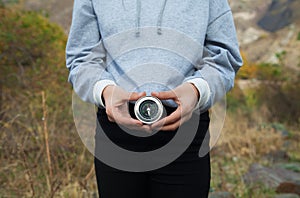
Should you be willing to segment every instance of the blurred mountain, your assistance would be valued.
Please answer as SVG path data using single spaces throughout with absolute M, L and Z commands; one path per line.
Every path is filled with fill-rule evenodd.
M 264 1 L 254 0 L 229 0 L 232 8 L 237 29 L 237 31 L 241 49 L 246 55 L 249 61 L 256 62 L 282 63 L 286 66 L 299 71 L 300 69 L 300 43 L 299 39 L 300 33 L 300 0 L 268 0 Z
M 276 32 L 276 31 L 285 27 L 295 22 L 299 21 L 300 17 L 300 11 L 299 13 L 300 5 L 300 1 L 298 0 L 274 0 L 270 5 L 263 17 L 258 21 L 258 25 L 262 28 L 268 31 L 272 32 Z
M 257 0 L 229 0 L 234 16 L 241 49 L 246 55 L 249 61 L 254 62 L 263 62 L 278 63 L 280 62 L 296 70 L 300 70 L 300 43 L 299 39 L 300 35 L 300 0 L 267 0 L 263 1 Z M 61 25 L 64 29 L 67 34 L 71 23 L 72 8 L 73 6 L 73 0 L 50 0 L 46 1 L 42 0 L 24 0 L 24 5 L 27 9 L 36 10 L 43 10 L 48 13 L 51 20 Z M 278 59 L 280 55 L 281 60 Z

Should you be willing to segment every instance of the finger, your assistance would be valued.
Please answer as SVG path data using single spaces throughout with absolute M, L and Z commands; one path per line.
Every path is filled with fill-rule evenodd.
M 146 125 L 139 121 L 134 119 L 130 119 L 129 121 L 128 119 L 128 122 L 124 120 L 120 121 L 124 123 L 119 123 L 123 126 L 131 130 L 141 131 L 149 133 L 152 133 L 153 130 L 151 129 L 149 125 Z
M 109 121 L 111 122 L 115 122 L 116 121 L 112 118 L 114 117 L 108 116 L 107 116 Z
M 109 121 L 114 122 L 114 119 L 112 115 L 113 115 L 111 112 L 110 108 L 107 107 L 106 110 L 106 114 Z
M 139 93 L 135 92 L 131 92 L 130 94 L 129 92 L 128 99 L 130 101 L 135 101 L 144 96 L 146 96 L 146 92 L 141 92 Z
M 131 118 L 133 117 L 123 115 L 119 115 L 117 119 L 116 117 L 115 119 L 118 124 L 126 126 L 128 128 L 136 127 L 140 127 L 144 125 L 143 124 L 141 121 Z
M 135 125 L 133 124 L 135 123 L 130 121 L 134 120 L 129 114 L 128 110 L 127 105 L 123 105 L 122 107 L 111 108 L 107 108 L 106 111 L 107 116 L 110 121 L 117 122 L 119 124 L 126 124 L 131 123 L 129 124 Z M 136 124 L 140 124 L 138 123 L 136 122 Z
M 144 125 L 142 126 L 137 128 L 136 130 L 141 131 L 147 132 L 148 133 L 152 133 L 152 130 L 150 126 L 148 125 Z
M 151 132 L 151 129 L 149 125 L 144 125 L 140 120 L 132 118 L 129 113 L 128 111 L 124 111 L 124 109 L 119 109 L 118 114 L 118 124 L 122 125 L 130 129 L 142 131 Z
M 164 126 L 159 130 L 164 131 L 174 131 L 179 128 L 179 127 L 181 124 L 180 120 L 176 122 L 169 125 L 166 125 Z
M 162 100 L 172 99 L 177 100 L 177 96 L 174 91 L 166 91 L 164 92 L 152 92 L 151 95 L 156 97 Z
M 123 111 L 119 109 L 114 111 L 116 113 L 112 114 L 115 116 L 109 116 L 108 114 L 108 118 L 111 122 L 115 122 L 120 125 L 132 130 L 143 131 L 148 132 L 146 133 L 151 133 L 152 131 L 149 125 L 145 125 L 140 121 L 136 119 L 133 119 L 128 113 Z
M 178 121 L 180 121 L 181 117 L 181 109 L 179 106 L 175 111 L 168 116 L 160 120 L 152 125 L 153 128 L 159 128 L 160 126 L 164 126 L 172 124 Z
M 180 118 L 182 119 L 176 120 L 178 121 L 172 123 L 166 124 L 159 129 L 159 130 L 164 131 L 173 131 L 179 128 L 180 126 L 191 118 L 191 114 L 189 114 L 187 115 Z

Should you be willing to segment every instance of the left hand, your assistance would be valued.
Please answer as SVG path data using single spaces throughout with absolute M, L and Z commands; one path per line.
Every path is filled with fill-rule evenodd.
M 178 105 L 178 108 L 172 113 L 168 116 L 162 119 L 151 125 L 151 128 L 155 128 L 153 129 L 159 128 L 164 131 L 172 131 L 177 129 L 182 124 L 190 119 L 193 113 L 194 108 L 195 108 L 199 98 L 199 93 L 197 89 L 193 84 L 189 83 L 184 83 L 173 90 L 162 92 L 152 92 L 152 96 L 154 96 L 160 99 L 161 100 L 166 100 L 171 99 L 175 101 Z

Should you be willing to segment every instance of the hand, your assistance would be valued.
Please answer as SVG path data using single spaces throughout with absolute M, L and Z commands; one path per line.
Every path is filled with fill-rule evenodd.
M 118 123 L 118 124 L 134 130 L 142 130 L 147 132 L 151 132 L 150 127 L 147 125 L 142 125 L 144 124 L 140 121 L 131 117 L 128 111 L 128 101 L 132 101 L 137 100 L 141 97 L 145 96 L 146 94 L 145 92 L 141 93 L 134 93 L 136 92 L 131 93 L 127 92 L 118 86 L 110 85 L 104 88 L 102 95 L 103 93 L 104 102 L 105 100 L 106 111 L 109 121 Z
M 184 83 L 173 90 L 162 92 L 153 92 L 152 95 L 162 100 L 172 99 L 173 100 L 178 104 L 178 108 L 172 113 L 168 116 L 151 125 L 151 128 L 157 128 L 161 127 L 160 130 L 166 131 L 175 130 L 182 124 L 190 119 L 193 113 L 193 111 L 198 101 L 199 95 L 199 93 L 197 89 L 193 84 L 189 83 Z

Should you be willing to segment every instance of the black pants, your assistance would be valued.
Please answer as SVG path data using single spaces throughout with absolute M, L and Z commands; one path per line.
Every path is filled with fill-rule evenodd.
M 198 155 L 199 150 L 209 126 L 209 116 L 207 111 L 198 119 L 199 125 L 196 135 L 188 148 L 176 160 L 165 166 L 155 170 L 140 172 L 132 172 L 115 169 L 103 163 L 95 157 L 95 166 L 98 189 L 100 198 L 176 198 L 207 198 L 210 185 L 210 160 L 209 153 L 200 158 Z M 97 151 L 101 142 L 101 138 L 104 134 L 99 131 L 104 131 L 106 136 L 117 145 L 126 149 L 138 152 L 142 152 L 154 150 L 163 146 L 173 138 L 177 131 L 161 131 L 149 137 L 139 137 L 133 136 L 125 132 L 116 124 L 109 121 L 104 109 L 99 109 L 97 115 L 99 123 L 102 130 L 97 129 L 96 136 L 96 145 L 95 154 L 97 157 Z M 195 122 L 194 118 L 198 116 L 193 116 L 190 120 L 183 125 L 189 126 L 190 122 Z M 168 114 L 175 110 L 171 108 L 167 108 Z M 132 106 L 129 111 L 132 113 Z M 188 133 L 190 131 L 184 131 Z

